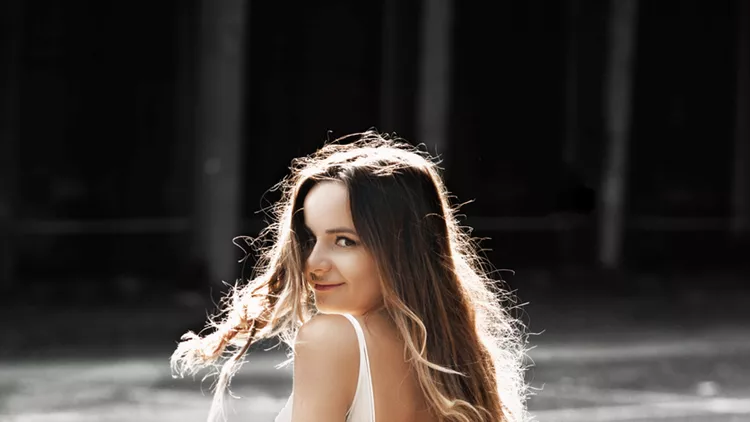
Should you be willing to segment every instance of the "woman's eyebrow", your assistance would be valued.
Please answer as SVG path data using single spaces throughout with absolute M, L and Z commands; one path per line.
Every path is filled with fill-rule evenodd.
M 327 234 L 331 234 L 346 233 L 351 234 L 356 236 L 357 234 L 355 230 L 350 228 L 344 227 L 335 227 L 337 228 L 333 228 L 325 230 L 326 235 Z M 306 225 L 305 224 L 305 229 L 311 233 L 315 232 L 311 229 Z
M 346 233 L 354 235 L 357 235 L 356 231 L 352 229 L 344 227 L 336 227 L 338 228 L 334 228 L 326 230 L 326 234 L 331 234 Z

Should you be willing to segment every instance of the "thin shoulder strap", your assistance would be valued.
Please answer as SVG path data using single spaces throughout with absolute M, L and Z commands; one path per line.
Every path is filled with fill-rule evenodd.
M 370 421 L 375 422 L 374 393 L 372 383 L 372 378 L 369 359 L 364 332 L 358 320 L 353 316 L 349 314 L 343 314 L 351 323 L 354 327 L 355 331 L 357 335 L 360 353 L 360 373 L 358 379 L 358 383 L 353 405 L 356 403 L 357 396 L 359 396 L 361 389 L 364 388 L 369 391 L 362 392 L 368 395 L 369 406 Z M 363 380 L 363 376 L 366 378 Z

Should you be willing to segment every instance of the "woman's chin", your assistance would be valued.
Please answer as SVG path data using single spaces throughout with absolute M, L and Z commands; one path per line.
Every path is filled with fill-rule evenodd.
M 324 314 L 350 314 L 352 310 L 330 303 L 328 303 L 324 300 L 317 300 L 316 303 L 316 308 L 319 313 Z

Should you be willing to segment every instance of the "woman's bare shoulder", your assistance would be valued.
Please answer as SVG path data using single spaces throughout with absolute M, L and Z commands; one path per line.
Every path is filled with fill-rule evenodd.
M 299 348 L 315 350 L 320 349 L 338 349 L 337 354 L 351 354 L 358 357 L 358 342 L 356 333 L 351 323 L 343 315 L 327 314 L 318 314 L 308 321 L 300 328 L 295 341 L 295 352 Z
M 355 393 L 359 371 L 359 349 L 356 334 L 352 325 L 345 316 L 322 314 L 314 317 L 300 328 L 294 345 L 294 412 L 298 414 L 319 415 L 344 415 L 351 404 Z

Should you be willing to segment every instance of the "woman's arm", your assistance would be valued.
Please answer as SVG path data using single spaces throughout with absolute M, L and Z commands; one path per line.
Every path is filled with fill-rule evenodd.
M 359 346 L 354 328 L 345 316 L 321 314 L 314 317 L 300 328 L 295 343 L 293 401 L 292 422 L 344 422 L 346 413 L 351 405 L 356 389 L 359 372 Z

